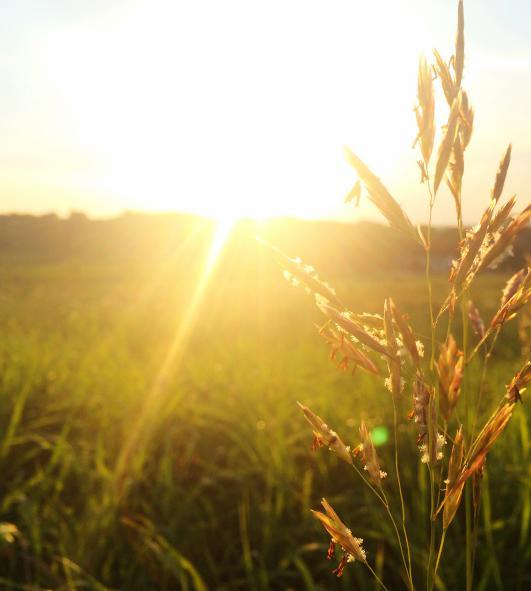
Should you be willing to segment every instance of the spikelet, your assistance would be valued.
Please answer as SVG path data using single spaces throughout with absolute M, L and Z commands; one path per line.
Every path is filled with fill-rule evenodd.
M 458 348 L 454 337 L 450 334 L 446 343 L 442 345 L 440 355 L 436 365 L 439 378 L 439 405 L 440 411 L 446 422 L 450 420 L 458 400 L 460 392 L 460 388 L 463 375 L 463 354 Z
M 491 191 L 491 198 L 497 202 L 501 196 L 506 178 L 508 169 L 510 163 L 512 147 L 510 143 L 501 161 L 496 175 L 495 180 L 493 187 Z
M 459 493 L 468 478 L 483 468 L 488 454 L 494 444 L 501 435 L 506 427 L 512 415 L 514 403 L 506 403 L 497 409 L 489 419 L 478 436 L 476 438 L 472 446 L 469 454 L 467 460 L 461 468 L 457 476 L 453 482 L 447 486 L 447 491 L 445 497 L 436 512 L 437 515 L 447 503 Z
M 413 418 L 417 426 L 418 433 L 417 440 L 417 445 L 420 445 L 426 438 L 428 431 L 428 407 L 430 399 L 430 392 L 425 383 L 420 372 L 417 372 L 413 386 L 413 410 L 410 415 L 410 418 Z
M 493 235 L 506 223 L 513 208 L 516 202 L 516 195 L 513 195 L 496 213 L 493 217 L 491 222 L 489 226 L 489 233 Z
M 451 106 L 458 93 L 458 88 L 454 81 L 449 68 L 435 48 L 433 52 L 435 59 L 434 70 L 440 81 L 446 99 L 449 106 Z
M 440 145 L 436 165 L 434 181 L 434 193 L 436 194 L 441 181 L 443 178 L 447 168 L 456 137 L 458 126 L 460 107 L 460 95 L 457 95 L 452 104 L 445 132 Z
M 322 499 L 322 503 L 325 513 L 312 510 L 312 514 L 319 520 L 331 538 L 330 546 L 327 554 L 327 558 L 331 559 L 334 555 L 336 545 L 339 545 L 343 553 L 342 558 L 337 569 L 333 571 L 340 578 L 347 563 L 357 560 L 365 564 L 367 563 L 366 557 L 366 553 L 362 546 L 364 539 L 353 537 L 351 531 L 342 521 L 326 499 Z
M 460 245 L 460 256 L 458 261 L 454 261 L 450 275 L 450 280 L 455 287 L 468 286 L 477 272 L 478 260 L 478 256 L 488 232 L 495 204 L 495 200 L 491 200 L 487 209 L 483 214 L 480 222 L 478 226 L 468 231 L 465 238 Z
M 318 301 L 317 304 L 320 310 L 342 330 L 353 337 L 368 348 L 385 356 L 389 357 L 389 353 L 384 345 L 372 335 L 368 331 L 365 327 L 360 324 L 350 315 L 348 311 L 342 312 L 322 301 Z
M 531 273 L 531 268 L 527 267 L 529 268 L 524 268 L 514 274 L 507 282 L 503 290 L 501 299 L 500 304 L 502 307 L 513 297 L 523 284 L 527 282 L 529 278 L 529 274 Z
M 355 346 L 353 342 L 342 332 L 337 331 L 326 324 L 319 332 L 331 347 L 331 359 L 335 360 L 339 357 L 338 367 L 346 371 L 352 363 L 354 372 L 357 366 L 368 372 L 377 375 L 381 375 L 378 367 L 373 363 L 371 359 Z
M 293 259 L 284 254 L 280 249 L 260 239 L 258 239 L 261 244 L 272 250 L 276 257 L 279 264 L 284 270 L 284 276 L 292 285 L 297 286 L 301 285 L 309 292 L 320 296 L 341 309 L 343 306 L 336 294 L 334 289 L 325 282 L 321 280 L 313 267 L 305 264 L 299 259 Z
M 485 470 L 486 460 L 485 458 L 482 463 L 478 468 L 472 475 L 472 503 L 474 515 L 474 519 L 477 523 L 478 511 L 480 506 L 481 492 L 481 485 Z
M 460 134 L 456 134 L 454 144 L 448 165 L 449 173 L 447 176 L 447 184 L 453 196 L 456 208 L 458 218 L 461 218 L 461 199 L 462 181 L 464 173 L 464 154 L 463 141 Z
M 345 445 L 336 432 L 331 429 L 323 420 L 322 418 L 315 414 L 306 406 L 297 402 L 310 426 L 311 424 L 314 434 L 314 447 L 326 446 L 340 458 L 349 464 L 353 464 L 350 449 Z
M 493 264 L 507 249 L 514 241 L 516 237 L 525 227 L 531 215 L 531 205 L 526 208 L 500 232 L 496 232 L 505 222 L 514 204 L 514 197 L 493 217 L 495 207 L 501 195 L 506 176 L 511 154 L 510 144 L 499 166 L 491 193 L 491 200 L 478 226 L 467 233 L 466 237 L 460 247 L 460 259 L 454 262 L 450 276 L 450 281 L 456 286 L 467 287 L 477 272 Z
M 389 373 L 390 389 L 393 396 L 399 396 L 402 390 L 401 366 L 398 354 L 398 345 L 394 330 L 390 299 L 386 299 L 384 303 L 384 321 L 387 346 L 390 357 L 387 362 Z
M 463 2 L 460 0 L 458 6 L 458 22 L 455 46 L 454 68 L 455 72 L 455 83 L 458 88 L 460 87 L 462 80 L 464 65 L 464 19 Z
M 446 443 L 444 436 L 438 433 L 437 429 L 435 411 L 435 402 L 433 392 L 425 382 L 420 372 L 417 372 L 413 387 L 414 408 L 410 415 L 414 420 L 417 425 L 418 432 L 417 443 L 421 456 L 421 462 L 433 466 L 442 458 L 442 448 Z
M 428 440 L 427 445 L 423 448 L 421 444 L 420 449 L 423 454 L 420 460 L 424 463 L 429 463 L 430 466 L 434 466 L 443 459 L 443 448 L 447 442 L 445 436 L 437 431 L 437 426 L 435 408 L 435 401 L 432 393 L 429 405 Z
M 393 318 L 401 334 L 403 343 L 410 355 L 415 365 L 419 368 L 421 354 L 418 350 L 422 351 L 419 341 L 417 341 L 409 324 L 398 308 L 390 298 L 389 300 L 389 307 Z
M 528 360 L 525 364 L 514 377 L 510 384 L 507 387 L 507 393 L 505 397 L 510 403 L 515 403 L 522 400 L 521 395 L 530 381 L 531 383 L 531 361 Z
M 455 483 L 456 487 L 463 483 L 477 470 L 482 467 L 484 460 L 496 441 L 504 431 L 512 415 L 514 403 L 508 403 L 503 405 L 491 416 L 473 444 L 470 452 L 466 467 L 462 469 Z
M 361 444 L 357 449 L 361 451 L 364 467 L 364 469 L 368 472 L 369 478 L 373 484 L 379 488 L 382 488 L 381 480 L 387 476 L 387 474 L 381 470 L 379 460 L 372 439 L 364 421 L 362 421 L 359 431 L 360 432 Z
M 354 201 L 356 207 L 358 207 L 360 202 L 361 194 L 361 184 L 358 178 L 353 187 L 346 196 L 343 203 L 347 204 Z
M 383 318 L 380 314 L 362 313 L 357 313 L 351 312 L 350 315 L 354 320 L 369 330 L 380 331 L 380 332 L 384 330 L 383 325 Z
M 420 242 L 417 232 L 406 214 L 398 203 L 392 196 L 380 180 L 350 149 L 345 148 L 346 159 L 357 172 L 361 180 L 364 184 L 368 192 L 368 196 L 372 203 L 376 206 L 392 227 L 403 232 L 417 242 Z
M 461 90 L 461 102 L 460 119 L 459 132 L 462 142 L 463 150 L 466 150 L 472 135 L 474 119 L 474 111 L 469 102 L 468 96 L 465 90 Z
M 531 205 L 525 209 L 502 230 L 494 239 L 494 240 L 487 250 L 483 253 L 479 262 L 477 271 L 492 266 L 501 256 L 505 254 L 507 250 L 514 242 L 517 236 L 526 226 L 531 216 Z
M 518 323 L 518 338 L 520 345 L 521 349 L 521 353 L 524 358 L 529 358 L 531 353 L 531 316 L 530 312 L 529 307 L 525 307 L 519 316 Z
M 472 300 L 469 300 L 468 305 L 468 316 L 470 320 L 473 331 L 481 340 L 485 337 L 485 326 L 483 320 L 477 307 L 473 304 Z
M 443 523 L 443 528 L 446 529 L 454 518 L 460 503 L 462 491 L 464 486 L 464 482 L 458 487 L 454 486 L 459 474 L 462 466 L 463 456 L 463 441 L 462 428 L 460 427 L 455 436 L 449 462 L 444 502 Z
M 489 328 L 491 330 L 498 328 L 516 316 L 517 312 L 527 304 L 531 297 L 531 287 L 528 288 L 527 286 L 531 278 L 531 273 L 528 271 L 522 279 L 521 283 L 517 287 L 512 296 L 501 306 L 492 319 Z
M 423 166 L 421 166 L 421 170 L 426 177 L 426 172 L 433 148 L 435 129 L 434 121 L 435 107 L 432 73 L 425 57 L 422 55 L 419 61 L 417 93 L 418 104 L 415 110 L 418 132 L 416 141 L 420 143 L 421 152 L 423 157 Z

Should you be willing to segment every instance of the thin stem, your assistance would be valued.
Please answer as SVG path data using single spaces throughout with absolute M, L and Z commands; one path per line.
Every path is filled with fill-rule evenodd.
M 407 565 L 402 543 L 397 524 L 391 512 L 388 500 L 383 489 L 381 489 L 382 495 L 377 490 L 364 475 L 354 463 L 352 466 L 357 473 L 380 501 L 384 507 L 391 521 L 395 531 L 399 545 L 402 559 L 406 573 L 407 578 L 410 583 L 411 591 L 415 591 L 414 590 L 411 580 L 411 575 Z
M 380 585 L 385 591 L 389 591 L 388 589 L 382 581 L 378 576 L 371 566 L 370 566 L 368 562 L 365 563 L 365 564 L 374 577 Z
M 442 554 L 442 552 L 444 545 L 446 534 L 447 529 L 443 529 L 442 535 L 441 538 L 437 557 L 433 576 L 435 582 L 437 572 Z
M 472 556 L 473 550 L 472 527 L 471 485 L 470 480 L 465 483 L 465 512 L 466 544 L 465 552 L 466 560 L 466 591 L 472 591 L 473 581 L 473 565 Z M 468 388 L 466 388 L 466 373 L 464 373 L 462 385 L 462 395 L 464 395 L 465 407 L 465 422 L 467 439 L 471 444 L 471 419 L 470 412 L 471 402 L 469 398 Z M 466 297 L 463 297 L 461 301 L 462 324 L 463 336 L 463 356 L 465 360 L 467 359 L 468 339 L 468 320 L 466 308 Z
M 387 503 L 382 496 L 377 490 L 364 475 L 355 464 L 352 464 L 352 466 L 359 476 L 372 491 L 382 503 L 386 507 Z
M 430 269 L 432 244 L 431 241 L 432 217 L 435 195 L 433 194 L 429 180 L 427 183 L 429 194 L 429 215 L 427 232 L 426 263 L 425 273 L 428 292 L 430 320 L 431 346 L 430 359 L 430 370 L 433 371 L 435 360 L 435 327 L 433 307 L 433 294 Z M 430 483 L 430 507 L 429 522 L 430 526 L 429 545 L 429 552 L 427 570 L 427 589 L 431 589 L 431 573 L 433 558 L 435 538 L 435 524 L 432 518 L 434 511 L 434 483 L 433 468 L 429 465 Z M 436 444 L 430 441 L 429 446 Z
M 481 348 L 486 341 L 490 335 L 490 330 L 488 330 L 483 338 L 480 340 L 471 353 L 468 358 L 464 355 L 465 362 L 465 366 L 469 365 L 472 360 Z M 500 328 L 499 326 L 498 331 L 498 333 Z
M 473 534 L 472 529 L 472 515 L 470 482 L 467 482 L 465 486 L 465 494 L 466 524 L 465 522 L 466 530 L 466 546 L 465 550 L 466 554 L 466 591 L 472 591 L 473 574 L 472 559 Z
M 443 477 L 444 463 L 443 459 L 442 461 L 441 459 L 441 464 L 438 483 L 438 487 L 436 507 L 439 507 L 440 502 L 441 490 L 441 485 Z M 445 421 L 443 427 L 443 435 L 447 441 L 449 437 L 447 431 L 448 426 L 447 421 Z
M 427 182 L 429 194 L 429 215 L 427 231 L 426 260 L 426 264 L 425 273 L 428 292 L 430 319 L 431 346 L 430 361 L 430 369 L 433 370 L 435 355 L 435 328 L 433 306 L 432 286 L 430 272 L 431 246 L 431 238 L 432 218 L 433 208 L 435 200 L 435 196 L 433 194 L 429 180 Z
M 392 396 L 393 400 L 394 422 L 394 433 L 395 455 L 395 468 L 398 486 L 401 505 L 402 529 L 406 545 L 408 562 L 410 587 L 412 591 L 414 588 L 412 576 L 411 555 L 409 542 L 405 522 L 405 506 L 400 476 L 399 467 L 398 436 L 397 434 L 398 430 L 397 410 L 395 396 Z
M 430 530 L 429 553 L 427 571 L 427 589 L 430 591 L 433 587 L 432 569 L 435 541 L 435 523 L 433 519 L 433 515 L 435 510 L 434 477 L 434 471 L 432 466 L 429 466 L 430 484 L 430 514 L 429 518 L 430 522 Z
M 392 513 L 387 500 L 387 497 L 385 497 L 386 502 L 385 509 L 393 525 L 396 535 L 400 549 L 400 553 L 402 557 L 402 561 L 404 565 L 406 571 L 406 575 L 411 591 L 414 591 L 413 582 L 411 575 L 411 571 L 408 571 L 408 567 L 406 561 L 406 557 L 404 553 L 404 548 L 402 545 L 402 541 L 400 538 L 400 534 L 398 530 L 398 527 Z
M 471 437 L 471 441 L 474 439 L 476 428 L 478 416 L 480 411 L 480 407 L 482 399 L 483 389 L 486 378 L 488 366 L 489 361 L 496 343 L 500 330 L 500 328 L 498 328 L 488 350 L 486 351 L 483 362 L 483 366 L 478 392 L 478 396 L 476 400 L 476 405 L 473 420 Z

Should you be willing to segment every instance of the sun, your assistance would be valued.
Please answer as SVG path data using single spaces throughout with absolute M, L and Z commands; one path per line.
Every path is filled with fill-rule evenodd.
M 69 133 L 74 138 L 79 157 L 90 164 L 90 171 L 73 179 L 79 188 L 107 196 L 110 208 L 152 211 L 189 211 L 220 220 L 225 226 L 231 219 L 293 216 L 306 218 L 335 217 L 342 209 L 342 200 L 355 179 L 342 158 L 342 147 L 349 144 L 378 173 L 393 183 L 414 135 L 414 117 L 402 117 L 414 103 L 415 67 L 406 80 L 402 68 L 390 67 L 391 58 L 395 64 L 415 63 L 418 46 L 406 32 L 416 25 L 389 4 L 386 19 L 382 20 L 370 3 L 341 2 L 323 12 L 305 3 L 282 9 L 282 16 L 295 26 L 280 27 L 277 14 L 281 4 L 263 12 L 263 23 L 242 3 L 238 9 L 245 26 L 236 26 L 223 6 L 212 3 L 208 20 L 189 3 L 133 2 L 131 11 L 95 30 L 90 26 L 70 27 L 51 36 L 43 56 L 49 81 L 55 83 Z M 396 29 L 403 31 L 390 56 L 386 44 L 374 44 L 369 27 L 359 26 L 359 22 L 378 23 L 379 37 L 392 39 Z M 269 28 L 277 29 L 278 39 L 272 44 Z M 307 19 L 306 28 L 298 26 L 301 14 Z

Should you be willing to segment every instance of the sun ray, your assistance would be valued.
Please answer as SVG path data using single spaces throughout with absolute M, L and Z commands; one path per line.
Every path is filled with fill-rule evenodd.
M 135 424 L 131 426 L 129 435 L 123 445 L 117 461 L 115 473 L 115 483 L 118 496 L 122 495 L 126 487 L 127 469 L 132 454 L 140 438 L 149 434 L 150 418 L 154 416 L 166 392 L 165 386 L 170 373 L 179 366 L 189 337 L 192 331 L 209 282 L 217 261 L 234 227 L 235 220 L 227 217 L 217 220 L 210 245 L 200 277 L 191 296 L 185 312 L 182 316 L 176 330 L 175 334 L 153 383 L 145 398 Z

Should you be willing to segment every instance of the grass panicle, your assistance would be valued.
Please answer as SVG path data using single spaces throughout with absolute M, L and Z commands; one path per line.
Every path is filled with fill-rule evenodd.
M 414 590 L 416 576 L 412 564 L 423 565 L 427 591 L 435 587 L 442 557 L 447 530 L 456 519 L 461 500 L 465 496 L 465 558 L 467 591 L 473 588 L 475 559 L 480 536 L 479 518 L 485 483 L 484 472 L 488 455 L 510 422 L 515 406 L 531 379 L 531 362 L 527 361 L 507 386 L 507 393 L 476 437 L 474 430 L 484 403 L 483 391 L 488 371 L 488 364 L 503 326 L 524 308 L 530 299 L 529 268 L 523 269 L 510 278 L 503 291 L 499 308 L 486 328 L 478 309 L 468 297 L 474 278 L 510 252 L 510 247 L 529 222 L 531 205 L 513 219 L 509 217 L 517 200 L 513 197 L 499 207 L 513 151 L 509 144 L 499 165 L 486 209 L 475 227 L 465 230 L 462 219 L 462 193 L 466 151 L 472 135 L 474 115 L 466 90 L 462 88 L 465 61 L 464 16 L 463 2 L 459 0 L 454 54 L 447 64 L 435 49 L 432 66 L 423 56 L 419 59 L 416 109 L 417 135 L 414 143 L 420 151 L 421 182 L 427 185 L 429 204 L 429 219 L 426 231 L 416 231 L 405 212 L 381 181 L 356 154 L 347 149 L 345 155 L 359 177 L 346 201 L 359 200 L 362 185 L 369 198 L 391 225 L 425 247 L 431 351 L 429 363 L 423 359 L 426 336 L 419 338 L 404 315 L 391 298 L 384 299 L 383 316 L 352 313 L 326 295 L 326 290 L 308 285 L 316 294 L 316 304 L 328 321 L 320 331 L 332 347 L 332 357 L 340 356 L 339 366 L 345 369 L 351 365 L 365 369 L 375 381 L 384 377 L 373 359 L 376 355 L 386 362 L 388 375 L 383 384 L 391 391 L 394 414 L 395 458 L 396 479 L 401 503 L 402 533 L 398 530 L 386 492 L 391 483 L 383 490 L 380 460 L 365 420 L 361 420 L 360 433 L 361 443 L 354 451 L 355 456 L 361 453 L 368 479 L 362 478 L 381 501 L 394 526 L 405 569 L 404 582 L 410 590 Z M 398 415 L 405 392 L 413 394 L 413 409 L 409 416 L 414 422 L 421 463 L 426 465 L 430 488 L 424 486 L 423 501 L 429 522 L 425 560 L 418 555 L 413 561 L 409 543 L 407 511 L 402 485 L 398 438 L 413 436 L 410 428 L 401 432 L 398 428 Z M 432 212 L 436 196 L 445 177 L 456 208 L 459 239 L 457 258 L 450 268 L 450 285 L 437 319 L 448 314 L 447 332 L 436 359 L 437 333 L 433 310 L 433 291 L 430 261 Z M 330 558 L 337 543 L 344 554 L 335 574 L 341 575 L 347 562 L 357 560 L 368 565 L 359 540 L 353 537 L 329 504 L 323 501 L 325 513 L 314 512 L 332 538 Z M 351 455 L 337 435 L 306 407 L 300 405 L 316 437 L 351 464 Z M 435 149 L 435 92 L 432 70 L 438 80 L 450 109 L 433 164 L 431 156 Z M 481 353 L 484 358 L 477 394 L 470 388 L 474 356 Z M 449 459 L 445 461 L 443 450 L 447 442 L 449 425 L 456 426 Z M 468 322 L 479 341 L 469 355 Z M 462 326 L 456 331 L 454 313 L 460 300 Z M 437 531 L 441 532 L 436 552 Z M 444 467 L 448 476 L 443 482 Z

